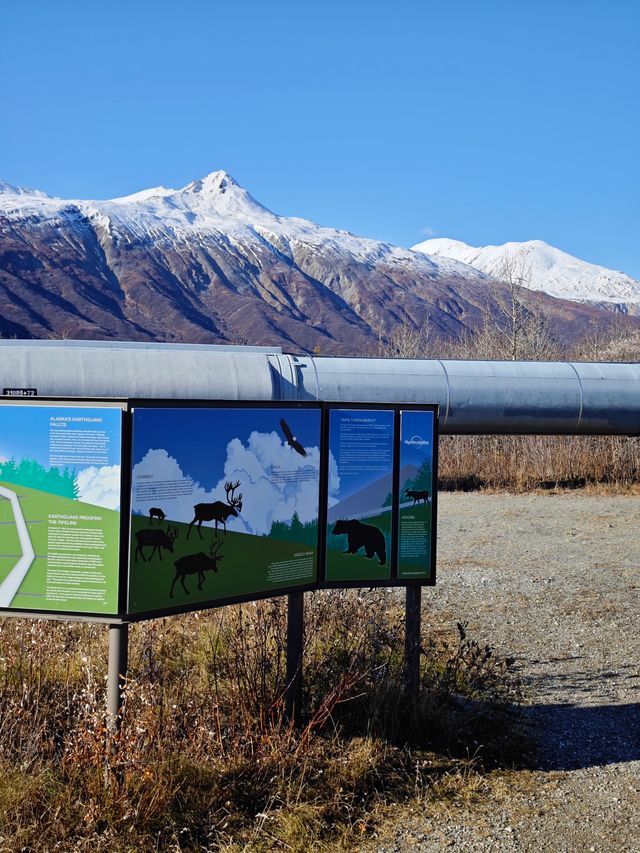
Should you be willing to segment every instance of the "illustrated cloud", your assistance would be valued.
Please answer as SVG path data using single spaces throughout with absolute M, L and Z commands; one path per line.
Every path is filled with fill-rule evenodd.
M 119 509 L 120 499 L 120 465 L 104 466 L 99 468 L 94 466 L 79 471 L 76 476 L 76 480 L 78 488 L 78 497 L 80 501 L 115 510 Z
M 313 447 L 307 448 L 307 457 L 295 453 L 284 443 L 276 432 L 264 433 L 255 431 L 250 434 L 246 447 L 237 437 L 227 444 L 223 478 L 209 491 L 184 474 L 177 460 L 162 449 L 151 449 L 133 469 L 133 511 L 147 515 L 151 505 L 161 506 L 170 519 L 190 523 L 194 516 L 194 505 L 201 502 L 226 501 L 224 486 L 226 481 L 241 482 L 236 494 L 242 493 L 243 497 L 241 515 L 227 519 L 228 529 L 260 535 L 269 534 L 273 521 L 289 521 L 296 510 L 302 523 L 317 519 L 318 508 L 317 477 L 320 463 L 319 448 Z M 330 458 L 329 491 L 332 498 L 340 490 L 335 460 Z M 154 494 L 164 495 L 156 499 L 147 496 Z

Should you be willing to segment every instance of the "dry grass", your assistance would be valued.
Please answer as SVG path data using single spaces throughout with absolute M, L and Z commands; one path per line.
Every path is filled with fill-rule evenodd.
M 424 637 L 422 692 L 417 706 L 402 696 L 402 616 L 390 595 L 382 590 L 365 595 L 350 591 L 307 595 L 306 702 L 301 729 L 295 730 L 283 717 L 286 606 L 283 598 L 133 626 L 131 664 L 120 736 L 110 736 L 104 724 L 106 629 L 96 626 L 7 620 L 0 628 L 0 838 L 0 850 L 49 851 L 312 849 L 353 845 L 374 828 L 390 803 L 415 799 L 422 803 L 474 791 L 483 769 L 520 763 L 528 747 L 516 720 L 517 690 L 510 674 L 511 661 L 501 661 L 466 637 L 462 626 L 449 638 Z
M 507 489 L 517 491 L 530 491 L 535 489 L 592 488 L 599 486 L 615 492 L 634 492 L 640 482 L 640 441 L 636 438 L 599 436 L 593 437 L 558 436 L 442 436 L 440 440 L 439 471 L 440 487 L 447 489 Z

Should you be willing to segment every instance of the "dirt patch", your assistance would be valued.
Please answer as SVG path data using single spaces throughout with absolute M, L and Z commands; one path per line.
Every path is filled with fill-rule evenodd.
M 479 641 L 491 643 L 501 654 L 515 656 L 527 698 L 526 716 L 539 748 L 536 770 L 500 772 L 488 780 L 489 789 L 473 805 L 450 803 L 427 815 L 402 811 L 371 848 L 383 853 L 417 850 L 431 853 L 447 847 L 462 851 L 639 851 L 640 847 L 640 502 L 639 496 L 572 493 L 527 495 L 445 494 L 440 496 L 437 588 L 423 592 L 424 620 L 436 625 L 468 620 L 470 634 Z

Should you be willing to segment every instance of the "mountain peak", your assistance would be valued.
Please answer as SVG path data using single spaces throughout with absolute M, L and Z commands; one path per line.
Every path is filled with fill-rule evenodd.
M 270 211 L 253 198 L 230 174 L 223 170 L 218 170 L 210 173 L 200 179 L 192 181 L 175 194 L 184 204 L 203 213 L 209 212 L 225 216 L 253 217 L 266 214 L 273 215 Z
M 210 193 L 218 193 L 223 194 L 229 189 L 237 188 L 242 189 L 230 174 L 223 170 L 217 170 L 206 175 L 200 179 L 191 181 L 188 185 L 183 188 L 183 192 L 201 193 L 205 194 Z

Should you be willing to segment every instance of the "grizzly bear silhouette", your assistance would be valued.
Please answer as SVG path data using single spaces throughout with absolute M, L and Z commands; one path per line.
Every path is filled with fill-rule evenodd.
M 355 519 L 341 519 L 336 521 L 331 535 L 348 535 L 348 549 L 343 553 L 356 554 L 360 548 L 364 548 L 365 556 L 371 559 L 377 553 L 380 565 L 384 565 L 386 561 L 386 545 L 384 535 L 380 529 L 374 526 Z

